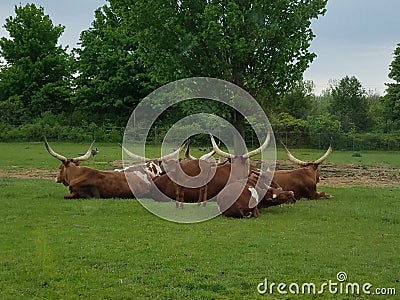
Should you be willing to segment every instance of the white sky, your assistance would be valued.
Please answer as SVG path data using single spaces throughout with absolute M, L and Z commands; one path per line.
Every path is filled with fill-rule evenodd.
M 383 94 L 386 88 L 384 84 L 391 81 L 387 76 L 389 72 L 389 66 L 393 59 L 393 53 L 400 40 L 400 0 L 328 0 L 327 13 L 313 22 L 312 28 L 316 36 L 311 45 L 311 50 L 318 55 L 304 75 L 305 79 L 312 80 L 316 86 L 315 92 L 318 93 L 327 88 L 329 79 L 340 79 L 347 75 L 357 77 L 362 83 L 365 88 Z
M 326 15 L 313 22 L 312 28 L 316 36 L 311 45 L 311 51 L 315 52 L 318 56 L 304 74 L 304 78 L 313 81 L 316 86 L 315 93 L 318 94 L 328 87 L 329 79 L 340 79 L 346 75 L 355 76 L 360 80 L 365 88 L 383 94 L 385 90 L 384 82 L 390 82 L 388 76 L 390 63 L 393 59 L 393 52 L 400 40 L 400 0 L 328 0 L 327 11 Z M 0 0 L 0 37 L 8 35 L 3 27 L 5 19 L 9 16 L 14 14 L 14 6 L 19 4 L 34 3 L 38 6 L 43 6 L 47 15 L 52 19 L 54 24 L 63 24 L 66 28 L 59 42 L 63 45 L 68 45 L 73 48 L 79 40 L 80 32 L 88 28 L 93 20 L 95 9 L 105 4 L 107 0 L 70 0 L 66 1 L 44 0 L 21 1 L 7 0 Z

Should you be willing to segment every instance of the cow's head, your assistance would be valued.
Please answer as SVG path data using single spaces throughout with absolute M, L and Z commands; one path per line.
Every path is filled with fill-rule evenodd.
M 293 191 L 285 191 L 281 188 L 274 189 L 276 188 L 270 188 L 271 194 L 270 193 L 270 198 L 267 200 L 273 201 L 271 202 L 279 204 L 290 203 L 295 203 L 296 201 L 295 196 Z
M 268 189 L 264 196 L 259 203 L 259 208 L 264 208 L 268 207 L 275 206 L 287 203 L 295 203 L 296 201 L 293 191 L 285 191 L 281 189 L 283 188 L 274 188 L 268 187 Z
M 231 176 L 231 180 L 247 178 L 249 174 L 250 166 L 250 157 L 254 156 L 260 153 L 268 146 L 270 139 L 270 133 L 268 132 L 266 139 L 262 145 L 258 148 L 254 150 L 241 155 L 234 155 L 230 153 L 225 152 L 220 149 L 215 141 L 214 137 L 210 133 L 211 144 L 212 142 L 213 149 L 217 154 L 223 157 L 228 158 L 232 166 Z
M 68 187 L 69 184 L 68 171 L 71 167 L 73 168 L 79 166 L 80 162 L 86 160 L 90 157 L 92 153 L 92 149 L 94 142 L 95 141 L 93 141 L 88 150 L 84 155 L 78 157 L 72 158 L 67 158 L 64 156 L 57 153 L 52 149 L 48 143 L 46 137 L 45 140 L 45 146 L 50 155 L 51 155 L 61 161 L 61 164 L 59 168 L 59 173 L 56 178 L 56 183 L 61 183 Z

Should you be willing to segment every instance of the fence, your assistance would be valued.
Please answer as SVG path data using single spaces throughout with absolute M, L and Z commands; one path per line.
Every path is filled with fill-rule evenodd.
M 400 133 L 334 133 L 335 134 L 322 132 L 312 135 L 306 132 L 296 132 L 284 131 L 274 133 L 277 146 L 280 146 L 282 142 L 290 148 L 307 148 L 326 149 L 332 141 L 333 145 L 336 150 L 349 150 L 354 151 L 377 150 L 385 150 L 396 151 L 400 150 Z M 125 127 L 101 126 L 83 126 L 78 127 L 64 126 L 48 127 L 35 124 L 29 124 L 20 126 L 16 126 L 0 124 L 0 142 L 15 141 L 42 141 L 44 136 L 53 140 L 73 142 L 82 141 L 89 141 L 95 139 L 99 142 L 121 143 L 125 132 Z M 143 129 L 142 131 L 135 129 L 136 134 L 141 134 L 141 138 L 146 138 L 147 144 L 161 144 L 169 127 L 155 126 L 150 131 Z M 207 147 L 211 145 L 207 134 L 199 134 L 191 137 L 191 143 L 196 146 Z M 254 133 L 246 131 L 246 146 L 254 148 L 259 146 L 258 140 Z M 190 137 L 190 130 L 185 134 Z

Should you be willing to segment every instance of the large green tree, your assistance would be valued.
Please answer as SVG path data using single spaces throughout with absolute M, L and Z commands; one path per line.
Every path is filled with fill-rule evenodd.
M 80 108 L 82 112 L 91 114 L 91 119 L 101 121 L 108 118 L 113 124 L 124 125 L 138 102 L 154 88 L 144 68 L 138 62 L 136 51 L 137 44 L 132 33 L 128 29 L 121 26 L 121 17 L 109 6 L 105 5 L 95 11 L 95 19 L 89 29 L 82 32 L 80 38 L 80 47 L 74 50 L 77 56 L 76 60 L 77 76 L 75 80 L 76 90 L 74 101 L 75 106 Z
M 341 123 L 342 128 L 344 132 L 364 132 L 369 130 L 372 124 L 369 112 L 369 103 L 367 98 L 367 94 L 360 81 L 354 76 L 350 77 L 346 76 L 340 80 L 338 84 L 331 89 L 331 101 L 329 109 L 331 114 L 337 118 Z
M 281 101 L 279 111 L 288 113 L 294 117 L 300 119 L 305 119 L 310 114 L 313 107 L 315 97 L 312 93 L 314 86 L 313 81 L 298 81 L 290 91 L 283 96 Z
M 382 98 L 384 103 L 385 109 L 385 114 L 387 119 L 394 124 L 394 129 L 400 129 L 400 44 L 398 44 L 394 52 L 394 58 L 390 66 L 390 71 L 388 77 L 392 79 L 395 83 L 387 83 L 387 91 L 386 89 L 387 94 Z
M 139 0 L 135 1 L 121 0 L 110 0 L 111 6 L 115 8 L 123 18 L 124 27 L 135 36 L 139 46 L 140 59 L 148 68 L 150 74 L 160 84 L 182 78 L 196 76 L 207 76 L 227 80 L 247 90 L 267 109 L 274 103 L 270 101 L 283 94 L 302 78 L 303 73 L 315 56 L 308 50 L 314 35 L 310 28 L 311 20 L 325 13 L 326 0 L 277 0 L 271 1 L 251 0 Z M 239 114 L 224 107 L 220 113 L 230 119 L 242 134 L 244 131 L 244 117 Z
M 15 17 L 11 16 L 6 19 L 4 27 L 9 33 L 9 38 L 4 37 L 0 39 L 0 54 L 3 60 L 0 75 L 0 112 L 3 121 L 15 123 L 30 122 L 33 118 L 38 117 L 44 112 L 50 110 L 62 111 L 67 108 L 70 95 L 70 73 L 71 57 L 62 46 L 57 45 L 59 39 L 65 28 L 60 25 L 54 26 L 49 16 L 44 14 L 44 7 L 37 7 L 33 4 L 28 4 L 24 6 L 15 6 Z

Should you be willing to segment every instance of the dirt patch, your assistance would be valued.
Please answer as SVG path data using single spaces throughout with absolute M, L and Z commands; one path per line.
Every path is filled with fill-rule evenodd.
M 367 167 L 351 164 L 321 164 L 321 173 L 319 185 L 324 186 L 340 187 L 357 186 L 389 187 L 400 187 L 400 169 L 387 167 Z M 289 162 L 283 161 L 279 161 L 277 164 L 277 169 L 296 169 L 295 165 Z
M 363 186 L 386 187 L 400 187 L 400 169 L 385 167 L 363 167 L 349 164 L 347 165 L 323 165 L 321 172 L 321 181 L 320 185 L 327 186 Z
M 400 187 L 400 169 L 385 167 L 366 167 L 350 164 L 323 164 L 321 168 L 321 180 L 319 185 L 324 186 L 340 187 L 357 186 L 391 187 Z M 1 170 L 0 168 L 0 177 L 23 178 L 32 178 L 53 180 L 57 176 L 58 170 L 37 169 Z M 276 169 L 296 169 L 295 165 L 286 161 L 278 161 L 277 164 Z M 119 161 L 110 164 L 110 169 L 121 165 Z
M 57 170 L 35 169 L 24 169 L 22 170 L 11 170 L 13 171 L 0 170 L 0 177 L 21 178 L 27 178 L 46 179 L 53 180 L 56 178 L 57 174 Z

